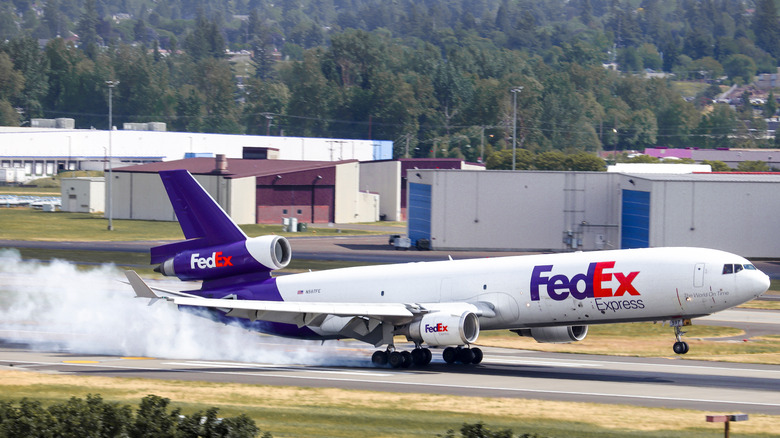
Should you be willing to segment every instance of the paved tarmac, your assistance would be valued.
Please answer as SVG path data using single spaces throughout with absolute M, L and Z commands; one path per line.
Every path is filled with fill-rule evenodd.
M 434 351 L 434 361 L 429 367 L 404 369 L 374 368 L 369 363 L 371 350 L 351 342 L 334 342 L 308 347 L 265 343 L 253 347 L 262 348 L 272 356 L 275 351 L 293 348 L 324 349 L 334 362 L 350 362 L 348 366 L 279 365 L 275 364 L 193 359 L 132 358 L 82 354 L 65 351 L 35 352 L 13 344 L 0 344 L 0 368 L 88 376 L 131 377 L 170 380 L 225 382 L 280 386 L 326 387 L 391 392 L 522 398 L 690 409 L 720 412 L 738 412 L 780 415 L 780 366 L 692 361 L 675 358 L 632 358 L 571 354 L 562 354 L 492 348 L 485 348 L 485 361 L 478 366 L 448 365 L 441 360 L 439 351 Z

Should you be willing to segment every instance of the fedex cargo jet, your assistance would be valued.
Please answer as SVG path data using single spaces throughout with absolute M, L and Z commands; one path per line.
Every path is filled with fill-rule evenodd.
M 291 255 L 290 243 L 282 236 L 248 237 L 185 169 L 159 172 L 186 240 L 152 248 L 151 261 L 162 274 L 185 280 L 201 280 L 200 289 L 185 292 L 167 291 L 149 287 L 134 271 L 125 272 L 138 297 L 163 298 L 183 308 L 203 308 L 212 318 L 269 334 L 315 340 L 353 338 L 382 348 L 372 355 L 372 363 L 395 367 L 424 366 L 432 360 L 431 348 L 442 348 L 446 363 L 478 364 L 483 358 L 482 350 L 473 346 L 482 330 L 508 329 L 541 342 L 570 342 L 584 340 L 590 324 L 648 321 L 669 321 L 675 332 L 674 353 L 685 354 L 689 345 L 682 340 L 682 328 L 694 318 L 725 310 L 758 297 L 769 288 L 769 278 L 746 259 L 724 251 L 697 248 L 657 248 L 452 260 L 347 268 L 272 277 L 271 272 L 289 265 Z M 403 335 L 416 346 L 410 351 L 397 351 L 393 343 L 396 335 Z

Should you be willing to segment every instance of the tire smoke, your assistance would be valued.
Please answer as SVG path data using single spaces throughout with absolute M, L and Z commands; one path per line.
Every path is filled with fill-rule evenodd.
M 261 335 L 236 326 L 224 325 L 188 312 L 180 312 L 173 304 L 161 300 L 150 305 L 149 300 L 136 298 L 120 269 L 108 264 L 90 269 L 82 269 L 69 262 L 55 260 L 50 263 L 22 260 L 18 250 L 0 249 L 0 338 L 5 344 L 16 343 L 38 350 L 116 356 L 145 356 L 181 359 L 225 360 L 282 365 L 370 366 L 367 352 L 347 353 L 340 351 L 345 343 L 334 341 L 325 343 L 293 340 Z

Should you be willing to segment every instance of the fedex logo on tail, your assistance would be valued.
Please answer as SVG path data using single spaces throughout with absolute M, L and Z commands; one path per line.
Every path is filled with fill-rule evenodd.
M 639 296 L 640 294 L 632 283 L 640 271 L 626 273 L 610 271 L 616 266 L 614 261 L 589 263 L 587 273 L 574 274 L 571 278 L 562 274 L 548 276 L 544 274 L 553 271 L 553 265 L 542 265 L 534 267 L 531 278 L 530 285 L 531 301 L 540 301 L 540 288 L 546 288 L 546 292 L 553 300 L 561 301 L 571 296 L 576 299 L 581 300 L 589 298 L 621 297 L 626 295 Z M 612 282 L 613 278 L 618 282 L 617 286 L 614 290 L 606 284 Z
M 232 256 L 223 256 L 223 251 L 213 252 L 210 257 L 200 257 L 200 253 L 192 253 L 190 261 L 190 268 L 195 270 L 196 266 L 200 269 L 205 269 L 218 267 L 233 266 L 232 261 L 231 263 Z

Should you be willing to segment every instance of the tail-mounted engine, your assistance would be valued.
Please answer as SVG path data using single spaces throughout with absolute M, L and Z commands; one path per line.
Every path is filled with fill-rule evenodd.
M 216 246 L 181 251 L 173 257 L 166 260 L 154 270 L 168 276 L 175 276 L 182 280 L 205 280 L 228 277 L 241 274 L 261 272 L 268 272 L 286 267 L 289 263 L 291 258 L 291 246 L 285 237 L 268 235 Z
M 407 335 L 411 340 L 424 342 L 432 346 L 463 345 L 474 343 L 478 338 L 480 329 L 478 316 L 471 310 L 462 311 L 441 311 L 428 313 L 410 323 Z
M 527 337 L 533 337 L 538 343 L 569 343 L 583 340 L 587 336 L 588 328 L 587 324 L 577 326 L 538 327 L 535 328 L 511 330 L 520 336 Z

